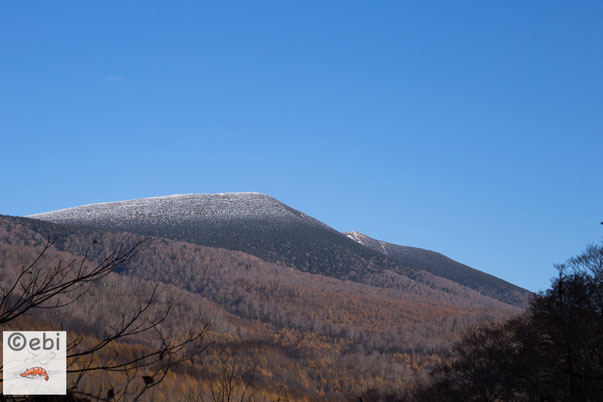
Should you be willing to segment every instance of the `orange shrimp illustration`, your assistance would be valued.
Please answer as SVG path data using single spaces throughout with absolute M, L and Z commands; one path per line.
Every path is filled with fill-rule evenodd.
M 46 370 L 44 368 L 40 367 L 33 367 L 29 369 L 28 369 L 19 375 L 26 378 L 34 379 L 32 378 L 44 377 L 45 381 L 49 381 L 49 377 Z

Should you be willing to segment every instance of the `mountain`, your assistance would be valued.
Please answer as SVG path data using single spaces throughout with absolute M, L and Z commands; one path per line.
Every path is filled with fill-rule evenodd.
M 406 289 L 419 286 L 439 289 L 444 292 L 462 292 L 457 285 L 467 286 L 489 297 L 520 307 L 525 307 L 529 292 L 499 280 L 494 282 L 489 274 L 461 275 L 460 263 L 443 266 L 440 260 L 433 258 L 426 263 L 422 258 L 401 258 L 402 252 L 397 249 L 390 255 L 381 247 L 371 247 L 371 241 L 364 244 L 353 237 L 339 232 L 319 221 L 276 200 L 268 195 L 257 193 L 221 193 L 217 194 L 187 194 L 87 205 L 34 215 L 29 218 L 64 224 L 117 231 L 123 231 L 184 241 L 206 246 L 246 252 L 268 262 L 294 267 L 305 272 L 314 273 L 376 286 Z M 454 267 L 455 275 L 448 272 L 448 266 Z
M 119 244 L 140 244 L 138 254 L 93 288 L 90 295 L 58 312 L 39 312 L 31 318 L 63 322 L 68 331 L 92 337 L 103 336 L 103 325 L 110 325 L 146 295 L 143 290 L 158 286 L 177 299 L 171 320 L 191 323 L 195 314 L 212 318 L 212 347 L 206 359 L 183 370 L 173 382 L 169 392 L 180 392 L 182 382 L 199 385 L 215 379 L 224 350 L 243 350 L 251 368 L 262 373 L 254 387 L 274 399 L 287 397 L 296 400 L 340 400 L 353 397 L 372 387 L 384 390 L 409 391 L 467 329 L 486 321 L 497 321 L 518 314 L 530 293 L 432 252 L 380 242 L 358 233 L 341 233 L 267 195 L 256 193 L 232 193 L 224 194 L 190 194 L 88 205 L 24 217 L 0 216 L 0 285 L 19 267 L 32 260 L 48 238 L 56 239 L 42 267 L 51 267 L 64 261 L 80 260 L 103 261 Z M 148 342 L 143 337 L 135 342 Z
M 472 289 L 484 295 L 518 306 L 524 306 L 529 292 L 524 289 L 491 275 L 465 265 L 436 252 L 419 248 L 398 245 L 374 239 L 356 231 L 345 233 L 351 239 L 369 248 L 398 261 L 403 265 L 426 271 L 434 275 L 445 278 Z
M 256 256 L 266 261 L 296 268 L 303 271 L 364 282 L 371 280 L 370 276 L 388 270 L 417 279 L 420 275 L 415 271 L 407 268 L 381 254 L 361 245 L 319 221 L 290 207 L 267 195 L 258 193 L 223 193 L 219 194 L 188 194 L 95 204 L 32 215 L 31 218 L 58 223 L 142 234 L 185 241 L 201 245 L 242 251 Z
M 307 272 L 268 262 L 244 252 L 204 246 L 182 241 L 72 224 L 57 224 L 36 219 L 0 216 L 0 289 L 4 289 L 19 268 L 35 259 L 48 238 L 58 238 L 39 265 L 41 269 L 76 260 L 101 261 L 123 242 L 134 244 L 143 240 L 136 256 L 99 283 L 95 283 L 88 295 L 60 310 L 46 309 L 36 310 L 31 319 L 59 323 L 69 332 L 94 337 L 102 336 L 123 314 L 128 315 L 156 284 L 167 297 L 176 299 L 170 316 L 172 324 L 189 323 L 197 313 L 212 319 L 211 347 L 203 361 L 180 371 L 167 390 L 159 389 L 155 400 L 163 394 L 172 396 L 169 400 L 182 400 L 182 384 L 206 384 L 218 377 L 222 350 L 241 350 L 250 365 L 244 369 L 258 369 L 254 389 L 274 396 L 264 399 L 315 400 L 331 401 L 354 397 L 371 387 L 399 391 L 410 388 L 437 362 L 453 341 L 471 327 L 485 321 L 496 321 L 517 314 L 521 310 L 445 279 L 414 271 L 421 281 L 385 269 L 372 275 L 363 283 Z M 105 383 L 109 381 L 109 374 L 103 374 Z M 347 239 L 357 247 L 366 247 Z M 38 322 L 31 329 L 42 328 Z

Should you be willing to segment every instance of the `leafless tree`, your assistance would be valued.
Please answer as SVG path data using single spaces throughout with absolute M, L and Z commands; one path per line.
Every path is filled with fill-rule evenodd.
M 239 350 L 232 351 L 222 347 L 218 354 L 218 361 L 215 367 L 218 371 L 213 377 L 209 379 L 207 389 L 191 389 L 182 396 L 188 402 L 251 402 L 256 400 L 252 387 L 257 375 L 257 365 L 253 364 L 249 364 L 243 351 Z
M 206 337 L 210 322 L 205 320 L 191 320 L 191 328 L 171 328 L 167 322 L 170 316 L 171 304 L 163 299 L 160 287 L 156 284 L 144 301 L 135 300 L 120 313 L 117 321 L 105 323 L 107 330 L 104 335 L 93 341 L 83 336 L 73 336 L 67 344 L 68 373 L 73 377 L 65 400 L 95 400 L 99 401 L 140 400 L 147 391 L 161 383 L 174 368 L 198 357 L 208 345 Z M 86 295 L 94 284 L 101 280 L 134 257 L 139 251 L 142 242 L 123 241 L 108 254 L 95 263 L 89 259 L 90 248 L 98 245 L 96 239 L 81 257 L 67 261 L 61 260 L 50 266 L 43 262 L 56 240 L 48 240 L 32 263 L 16 270 L 11 280 L 0 283 L 0 325 L 7 324 L 36 310 L 45 309 L 60 309 L 75 303 Z M 120 372 L 125 378 L 124 383 L 107 386 L 108 390 L 94 394 L 80 390 L 79 386 L 86 375 L 97 372 Z M 139 347 L 126 357 L 110 351 L 108 346 L 142 340 L 143 347 Z M 12 397 L 0 395 L 0 401 L 27 400 L 27 397 Z

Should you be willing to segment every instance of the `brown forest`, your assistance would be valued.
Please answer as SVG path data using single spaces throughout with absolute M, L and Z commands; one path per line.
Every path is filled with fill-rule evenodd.
M 228 384 L 230 400 L 328 400 L 353 398 L 370 389 L 383 393 L 409 395 L 426 380 L 429 370 L 441 363 L 446 350 L 470 328 L 485 322 L 496 322 L 518 314 L 521 310 L 441 278 L 433 277 L 431 285 L 391 272 L 374 275 L 367 284 L 302 272 L 286 266 L 272 264 L 245 253 L 201 246 L 179 241 L 108 231 L 68 228 L 20 218 L 0 217 L 0 270 L 7 281 L 14 269 L 35 260 L 51 235 L 57 239 L 38 264 L 51 267 L 61 261 L 78 260 L 88 251 L 87 259 L 98 262 L 122 242 L 133 244 L 142 241 L 136 255 L 107 276 L 92 284 L 88 292 L 75 303 L 56 309 L 32 310 L 25 316 L 5 324 L 3 328 L 63 328 L 87 341 L 100 337 L 109 326 L 157 287 L 162 294 L 158 304 L 170 302 L 170 314 L 165 326 L 210 326 L 204 337 L 203 357 L 196 361 L 183 363 L 169 372 L 162 382 L 145 394 L 145 398 L 168 400 L 224 400 L 224 389 Z M 103 395 L 134 380 L 121 373 L 97 371 L 88 375 L 76 385 L 79 389 L 93 395 Z M 112 343 L 104 352 L 124 356 L 149 346 L 148 333 Z

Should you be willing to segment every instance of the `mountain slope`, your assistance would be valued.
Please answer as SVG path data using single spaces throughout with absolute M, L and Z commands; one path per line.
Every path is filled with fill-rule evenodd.
M 419 248 L 398 245 L 374 239 L 361 233 L 353 231 L 345 234 L 351 239 L 363 245 L 399 261 L 403 265 L 409 266 L 429 272 L 437 276 L 445 278 L 477 291 L 482 294 L 510 304 L 524 307 L 529 293 L 528 291 L 501 279 L 467 266 L 436 252 Z
M 201 245 L 244 251 L 267 261 L 297 268 L 306 272 L 319 273 L 336 277 L 359 280 L 372 272 L 380 272 L 384 269 L 402 270 L 398 263 L 389 260 L 384 256 L 349 239 L 345 235 L 265 194 L 253 193 L 226 193 L 222 194 L 187 194 L 89 205 L 33 215 L 29 217 L 51 222 L 130 232 L 187 241 Z
M 479 282 L 473 283 L 461 275 L 449 275 L 446 271 L 421 262 L 421 259 L 403 259 L 395 253 L 391 256 L 379 248 L 363 244 L 292 208 L 267 195 L 258 193 L 226 193 L 222 194 L 187 194 L 89 205 L 34 215 L 31 218 L 63 224 L 129 232 L 191 242 L 200 245 L 241 251 L 251 254 L 271 263 L 294 267 L 302 271 L 330 276 L 381 287 L 407 288 L 421 285 L 452 293 L 459 292 L 458 283 L 483 292 Z M 509 304 L 525 307 L 529 292 L 512 288 L 505 281 L 493 282 L 486 295 Z
M 403 389 L 418 379 L 438 360 L 441 353 L 468 328 L 486 320 L 495 321 L 517 314 L 521 310 L 444 279 L 434 279 L 433 287 L 385 269 L 371 278 L 380 284 L 387 282 L 387 286 L 375 286 L 305 272 L 265 261 L 243 252 L 203 246 L 175 240 L 73 225 L 56 224 L 34 219 L 0 216 L 0 286 L 7 273 L 34 259 L 47 238 L 59 236 L 51 255 L 57 257 L 42 263 L 50 267 L 59 259 L 69 261 L 85 254 L 92 260 L 101 260 L 122 242 L 136 243 L 144 239 L 136 256 L 92 291 L 89 297 L 61 312 L 57 321 L 70 323 L 68 330 L 94 334 L 129 306 L 136 304 L 129 300 L 133 294 L 141 293 L 141 284 L 162 283 L 169 295 L 181 298 L 173 317 L 176 321 L 189 322 L 193 313 L 200 309 L 212 318 L 217 345 L 215 353 L 223 346 L 242 348 L 263 374 L 259 380 L 265 388 L 285 389 L 278 392 L 297 392 L 296 400 L 340 400 L 375 386 L 384 389 Z M 205 367 L 197 367 L 202 372 L 215 368 L 208 357 Z

